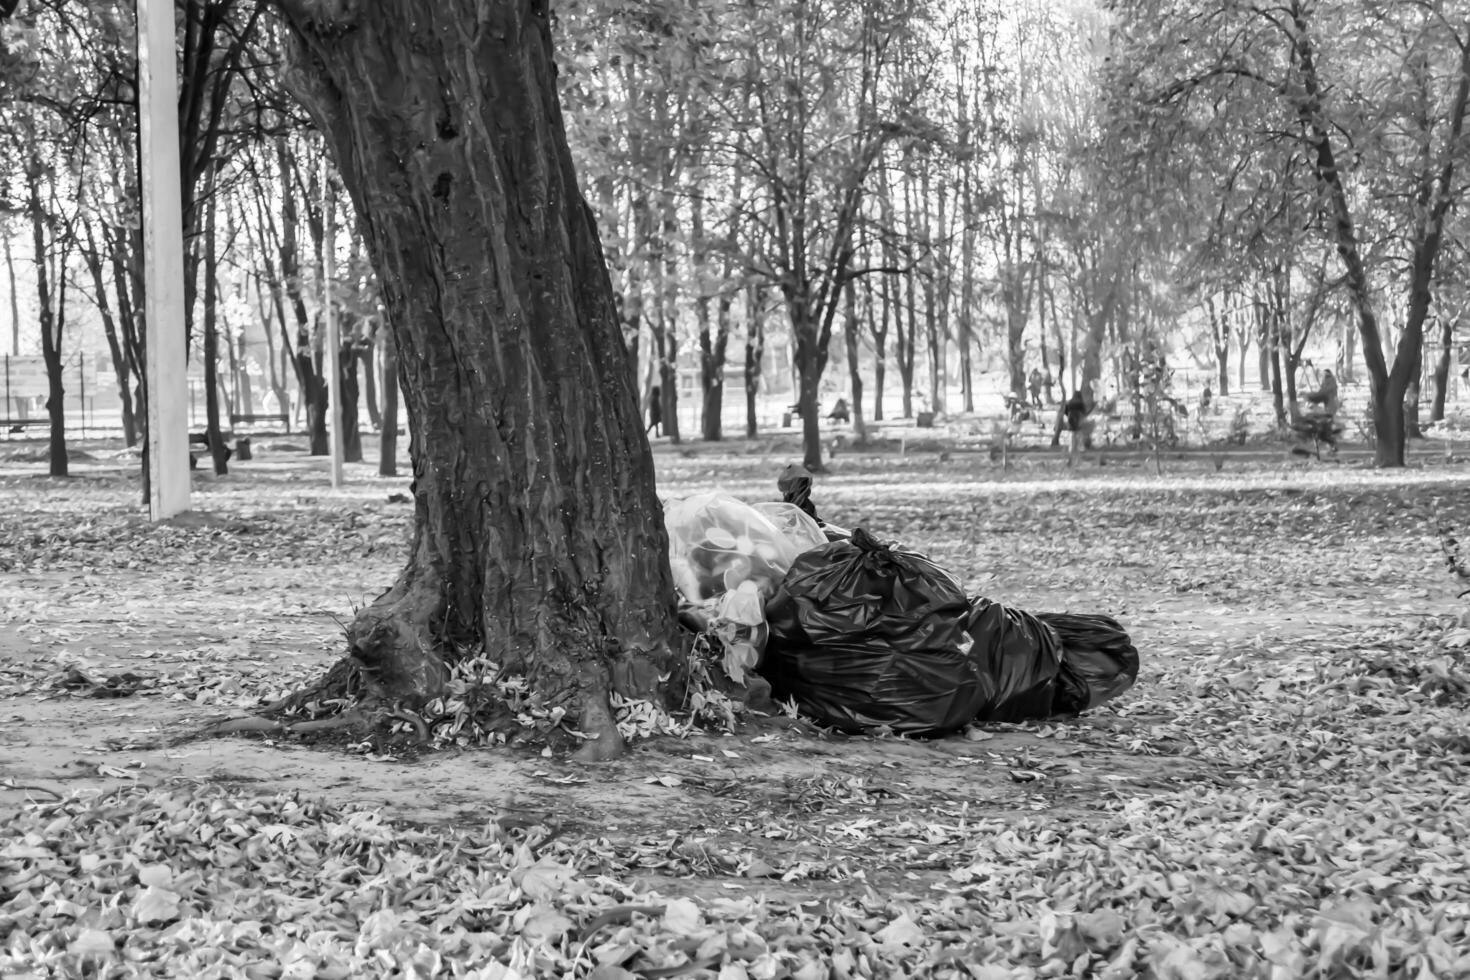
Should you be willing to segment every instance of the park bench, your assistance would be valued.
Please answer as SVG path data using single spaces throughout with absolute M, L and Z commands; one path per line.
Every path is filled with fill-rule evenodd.
M 231 426 L 256 426 L 271 422 L 278 423 L 282 425 L 289 425 L 289 415 L 285 413 L 231 413 L 229 417 Z
M 18 433 L 28 428 L 50 427 L 50 418 L 12 418 L 0 419 L 0 427 L 7 433 Z

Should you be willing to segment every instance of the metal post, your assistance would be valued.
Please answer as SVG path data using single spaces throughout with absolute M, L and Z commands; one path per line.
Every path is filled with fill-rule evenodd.
M 86 440 L 86 398 L 85 375 L 85 353 L 80 353 L 78 357 L 79 383 L 79 412 L 81 432 L 81 439 Z
M 331 487 L 340 488 L 343 481 L 344 436 L 342 429 L 341 381 L 339 324 L 333 303 L 333 283 L 335 272 L 335 225 L 334 202 L 327 163 L 324 157 L 322 168 L 322 181 L 324 228 L 323 251 L 324 303 L 326 330 L 326 349 L 323 361 L 328 380 Z
M 190 490 L 187 419 L 188 395 L 184 330 L 182 211 L 178 130 L 174 3 L 170 0 L 137 0 L 140 153 L 144 240 L 146 342 L 148 387 L 148 450 L 150 519 L 163 520 L 189 508 Z

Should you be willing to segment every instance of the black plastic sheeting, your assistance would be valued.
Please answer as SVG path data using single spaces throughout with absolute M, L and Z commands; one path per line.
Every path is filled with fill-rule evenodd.
M 848 539 L 802 553 L 765 609 L 771 637 L 759 671 L 771 683 L 775 698 L 795 698 L 803 713 L 824 724 L 853 734 L 883 729 L 911 735 L 944 735 L 975 721 L 1013 722 L 1079 712 L 1099 705 L 1132 687 L 1139 669 L 1139 654 L 1117 620 L 1098 614 L 1030 613 L 982 598 L 968 599 L 949 573 L 922 556 L 883 545 L 860 528 Z
M 975 718 L 977 710 L 993 698 L 994 682 L 980 672 L 968 652 L 972 644 L 967 629 L 971 604 L 950 574 L 920 555 L 889 548 L 858 528 L 849 540 L 838 541 L 801 553 L 765 609 L 771 637 L 759 672 L 771 683 L 775 698 L 795 698 L 803 713 L 827 725 L 852 733 L 883 729 L 906 734 L 938 735 L 957 730 Z

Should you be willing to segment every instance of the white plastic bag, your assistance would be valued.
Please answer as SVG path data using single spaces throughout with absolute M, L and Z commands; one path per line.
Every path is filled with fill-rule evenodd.
M 799 550 L 762 512 L 724 492 L 708 492 L 669 502 L 665 508 L 665 520 L 670 542 L 670 561 L 676 585 L 687 600 L 701 603 L 737 589 L 748 581 L 763 600 L 771 596 L 785 575 Z
M 798 554 L 812 548 L 827 544 L 829 539 L 815 520 L 795 504 L 784 502 L 760 502 L 752 506 L 765 516 L 777 529 L 781 531 L 797 550 Z

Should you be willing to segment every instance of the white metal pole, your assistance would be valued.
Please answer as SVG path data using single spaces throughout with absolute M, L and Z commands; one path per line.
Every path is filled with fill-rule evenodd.
M 178 130 L 174 0 L 137 0 L 137 21 L 140 148 L 145 265 L 146 368 L 148 380 L 148 459 L 150 483 L 150 518 L 157 522 L 189 509 L 191 480 L 188 459 L 186 352 L 184 326 L 182 211 Z
M 323 359 L 328 383 L 330 451 L 331 455 L 331 487 L 339 488 L 343 481 L 344 437 L 342 429 L 341 378 L 339 325 L 333 302 L 333 285 L 335 273 L 335 224 L 334 203 L 328 166 L 324 157 L 322 168 L 322 185 L 324 226 L 323 249 L 324 302 L 326 331 L 326 348 Z

